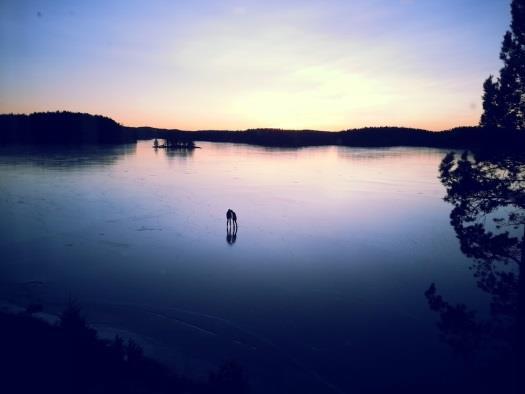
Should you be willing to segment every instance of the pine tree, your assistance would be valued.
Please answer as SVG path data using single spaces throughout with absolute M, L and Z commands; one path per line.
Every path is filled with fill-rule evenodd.
M 512 20 L 511 31 L 507 31 L 503 39 L 500 57 L 503 63 L 498 80 L 495 83 L 491 77 L 485 81 L 484 86 L 483 107 L 484 111 L 479 124 L 485 127 L 500 127 L 510 129 L 525 130 L 525 0 L 513 0 L 511 6 Z
M 498 91 L 499 87 L 496 81 L 493 80 L 493 76 L 491 74 L 484 83 L 483 86 L 484 90 L 483 101 L 483 113 L 481 117 L 480 126 L 488 128 L 495 128 L 499 127 L 500 117 L 498 110 L 499 110 L 497 102 L 498 100 Z
M 509 129 L 519 129 L 519 86 L 517 58 L 518 49 L 513 33 L 508 31 L 504 37 L 500 57 L 504 65 L 500 71 L 499 83 L 498 102 L 500 110 L 500 126 Z
M 517 115 L 518 128 L 525 131 L 525 0 L 513 0 L 511 8 L 512 18 L 511 27 L 516 43 L 516 51 L 514 55 L 516 67 L 516 76 L 518 83 L 516 95 L 517 97 Z

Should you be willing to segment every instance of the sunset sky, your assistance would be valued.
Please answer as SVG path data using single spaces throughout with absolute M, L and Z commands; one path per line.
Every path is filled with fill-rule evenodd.
M 510 22 L 510 2 L 505 0 L 367 0 L 315 1 L 301 0 L 231 1 L 227 0 L 149 1 L 43 1 L 0 1 L 0 113 L 64 110 L 104 114 L 126 125 L 190 129 L 241 129 L 255 127 L 305 128 L 335 130 L 365 126 L 396 125 L 440 130 L 460 125 L 477 125 L 481 111 L 482 84 L 487 75 L 496 73 L 500 66 L 498 55 L 502 37 Z

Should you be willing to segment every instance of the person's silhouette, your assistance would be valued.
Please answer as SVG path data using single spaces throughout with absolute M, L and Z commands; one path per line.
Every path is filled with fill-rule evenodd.
M 231 211 L 233 223 L 235 228 L 235 233 L 237 228 L 238 227 L 237 222 L 237 216 L 236 214 L 233 210 Z
M 232 224 L 236 227 L 238 227 L 237 222 L 237 216 L 235 212 L 233 210 L 229 209 L 228 210 L 226 214 L 227 222 L 227 227 L 232 225 Z
M 231 225 L 232 219 L 232 215 L 233 211 L 230 209 L 228 209 L 226 214 L 227 222 L 227 228 Z
M 229 245 L 233 245 L 236 241 L 237 235 L 237 230 L 236 226 L 230 226 L 228 227 L 227 228 L 227 234 L 226 238 L 227 242 Z

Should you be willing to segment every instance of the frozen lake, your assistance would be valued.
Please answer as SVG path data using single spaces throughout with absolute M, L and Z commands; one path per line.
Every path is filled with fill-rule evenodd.
M 476 285 L 449 221 L 451 206 L 442 200 L 446 192 L 438 178 L 438 166 L 446 151 L 412 148 L 369 149 L 322 147 L 288 150 L 230 144 L 198 143 L 201 148 L 186 154 L 153 151 L 151 140 L 128 146 L 37 151 L 27 148 L 0 148 L 0 251 L 0 302 L 22 306 L 40 302 L 48 313 L 58 313 L 70 297 L 77 299 L 89 321 L 104 335 L 120 334 L 138 339 L 147 352 L 187 373 L 199 375 L 227 359 L 235 359 L 245 368 L 256 392 L 346 393 L 379 392 L 394 388 L 425 387 L 431 382 L 444 390 L 467 378 L 463 365 L 439 339 L 436 314 L 430 311 L 424 293 L 434 281 L 449 300 L 483 308 L 486 300 Z M 239 225 L 235 243 L 227 242 L 225 213 L 229 207 L 237 212 Z

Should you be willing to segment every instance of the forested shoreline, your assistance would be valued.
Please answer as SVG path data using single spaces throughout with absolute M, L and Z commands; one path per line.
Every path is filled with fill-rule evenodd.
M 107 117 L 83 113 L 61 112 L 46 112 L 27 115 L 21 114 L 0 114 L 0 145 L 23 144 L 48 144 L 61 145 L 133 143 L 137 141 L 158 138 L 175 138 L 181 141 L 203 141 L 241 143 L 272 147 L 299 147 L 333 145 L 364 147 L 383 147 L 398 146 L 473 149 L 488 147 L 493 148 L 499 146 L 506 149 L 522 149 L 525 141 L 525 133 L 521 131 L 494 127 L 463 127 L 437 132 L 420 129 L 397 127 L 371 127 L 345 130 L 336 132 L 313 130 L 288 130 L 263 128 L 238 131 L 232 130 L 208 130 L 188 131 L 176 129 L 163 129 L 147 127 L 131 127 L 122 125 Z

